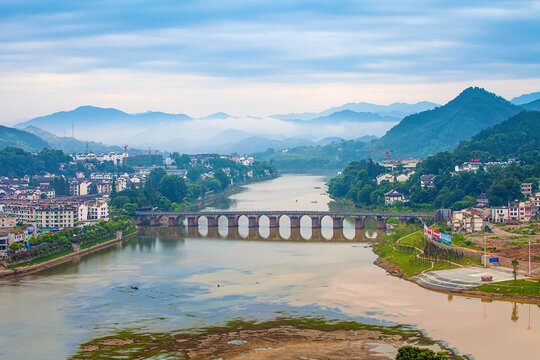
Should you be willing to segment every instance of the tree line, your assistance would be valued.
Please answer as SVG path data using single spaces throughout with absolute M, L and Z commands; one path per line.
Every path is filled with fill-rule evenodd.
M 234 161 L 219 158 L 210 161 L 207 166 L 201 164 L 189 167 L 186 175 L 187 179 L 174 175 L 168 175 L 163 168 L 154 168 L 147 177 L 144 186 L 124 190 L 120 192 L 113 191 L 110 195 L 112 207 L 125 210 L 133 216 L 137 208 L 149 206 L 165 211 L 181 211 L 187 208 L 192 203 L 209 193 L 217 193 L 225 191 L 234 183 L 245 181 L 249 178 L 246 173 L 251 170 L 254 179 L 260 179 L 276 175 L 276 170 L 272 165 L 266 162 L 254 162 L 252 166 L 237 165 Z M 213 177 L 203 176 L 203 173 L 213 172 Z M 229 175 L 223 170 L 228 169 Z
M 118 231 L 126 231 L 131 225 L 131 221 L 120 217 L 107 221 L 102 221 L 94 225 L 83 226 L 82 228 L 78 227 L 64 229 L 57 232 L 30 238 L 29 242 L 30 248 L 26 250 L 20 250 L 22 244 L 13 242 L 10 246 L 11 255 L 7 259 L 8 262 L 16 262 L 27 261 L 71 250 L 73 244 L 83 245 L 112 236 Z

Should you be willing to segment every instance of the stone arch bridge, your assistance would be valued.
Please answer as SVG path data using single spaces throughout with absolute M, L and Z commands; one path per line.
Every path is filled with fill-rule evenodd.
M 139 225 L 162 226 L 178 226 L 181 220 L 186 219 L 188 227 L 197 227 L 201 218 L 207 218 L 207 227 L 217 227 L 220 218 L 225 218 L 229 227 L 238 227 L 240 218 L 246 217 L 249 228 L 256 228 L 260 226 L 260 218 L 267 217 L 270 229 L 279 227 L 280 219 L 285 216 L 289 219 L 291 228 L 299 228 L 301 218 L 308 216 L 311 220 L 312 228 L 321 228 L 322 218 L 329 217 L 332 221 L 333 229 L 342 229 L 345 218 L 350 218 L 354 220 L 356 230 L 364 228 L 365 222 L 367 218 L 372 218 L 376 220 L 378 229 L 385 229 L 387 220 L 391 218 L 397 218 L 400 224 L 406 224 L 412 220 L 416 219 L 424 223 L 428 219 L 435 219 L 435 214 L 393 213 L 357 212 L 339 212 L 284 210 L 268 211 L 210 210 L 212 211 L 176 212 L 136 212 L 136 223 Z

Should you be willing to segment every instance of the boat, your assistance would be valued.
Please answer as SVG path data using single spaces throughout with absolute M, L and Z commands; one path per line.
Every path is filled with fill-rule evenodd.
M 131 289 L 138 290 L 139 290 L 139 287 L 137 285 L 133 285 L 132 284 Z

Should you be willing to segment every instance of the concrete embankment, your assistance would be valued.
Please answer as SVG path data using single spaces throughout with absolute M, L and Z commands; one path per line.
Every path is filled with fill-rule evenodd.
M 115 238 L 84 249 L 79 249 L 71 253 L 37 264 L 9 269 L 4 269 L 0 270 L 0 277 L 11 276 L 25 275 L 45 270 L 70 261 L 74 259 L 113 245 L 123 240 L 124 239 L 132 237 L 138 234 L 138 228 L 136 231 L 127 235 L 124 235 L 120 232 L 116 234 Z

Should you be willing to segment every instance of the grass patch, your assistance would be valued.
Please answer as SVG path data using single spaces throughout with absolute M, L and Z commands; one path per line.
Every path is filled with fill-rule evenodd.
M 481 248 L 471 241 L 466 238 L 465 236 L 461 235 L 457 234 L 459 235 L 452 235 L 452 245 L 477 250 L 482 250 L 482 248 Z
M 381 258 L 397 266 L 408 276 L 414 276 L 429 269 L 434 270 L 444 270 L 458 267 L 445 261 L 420 258 L 416 256 L 421 252 L 416 249 L 424 249 L 426 245 L 426 241 L 424 237 L 423 231 L 412 225 L 398 227 L 396 231 L 393 235 L 383 237 L 382 241 L 374 246 L 374 251 L 381 256 Z M 480 264 L 479 261 L 465 257 L 458 260 L 453 260 L 453 262 L 461 265 Z
M 111 236 L 101 239 L 87 243 L 81 244 L 80 249 L 85 249 L 96 245 L 102 243 L 115 239 L 115 235 Z
M 7 266 L 8 269 L 10 269 L 29 266 L 41 263 L 60 257 L 75 252 L 71 249 L 69 249 L 69 250 L 39 258 L 26 262 Z
M 132 234 L 136 232 L 137 231 L 137 227 L 135 226 L 132 227 L 123 232 L 123 236 L 127 236 Z
M 516 281 L 512 280 L 508 281 L 482 285 L 471 290 L 476 290 L 491 293 L 507 295 L 526 296 L 531 296 L 540 298 L 540 279 L 528 279 L 526 280 L 518 280 Z

